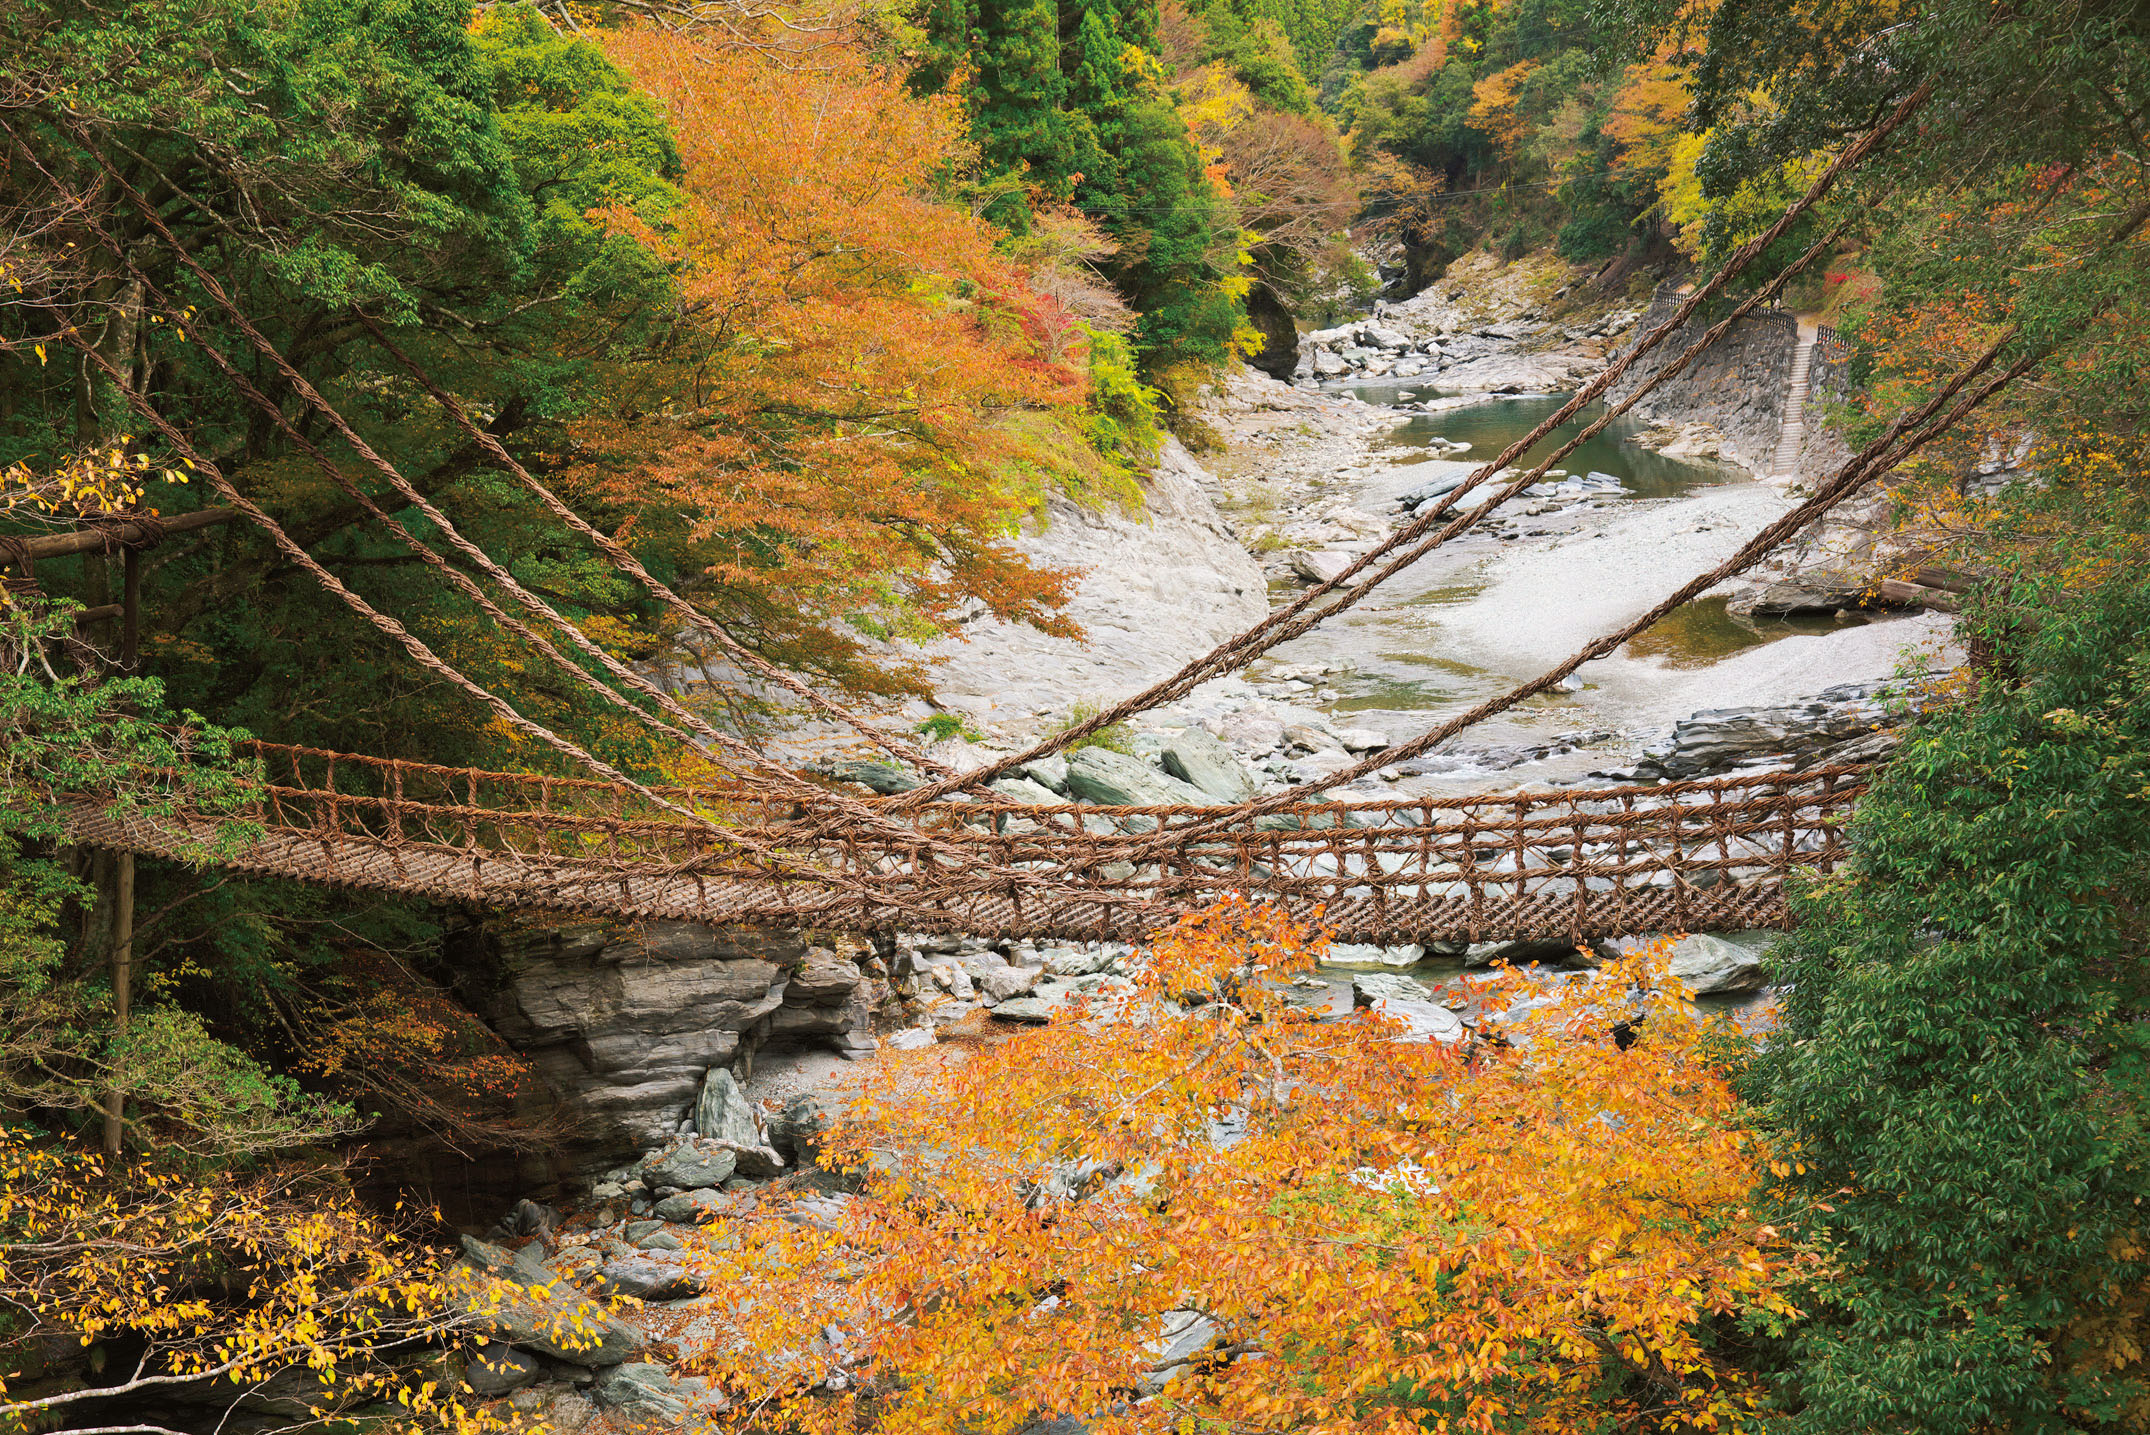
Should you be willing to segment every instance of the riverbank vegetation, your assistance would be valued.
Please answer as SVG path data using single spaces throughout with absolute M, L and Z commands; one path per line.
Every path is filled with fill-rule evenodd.
M 475 1428 L 508 1417 L 459 1385 L 475 1321 L 426 1244 L 442 1232 L 345 1168 L 367 1138 L 541 1157 L 558 1103 L 454 990 L 443 911 L 220 872 L 264 776 L 242 739 L 549 773 L 567 769 L 445 669 L 642 781 L 693 772 L 673 741 L 592 686 L 605 662 L 675 674 L 700 720 L 750 732 L 762 711 L 756 661 L 867 702 L 928 691 L 910 648 L 981 612 L 1063 633 L 1072 582 L 1012 541 L 1049 494 L 1125 504 L 1218 367 L 1274 353 L 1293 326 L 1418 289 L 1474 248 L 1574 265 L 1576 304 L 1633 295 L 1734 254 L 1856 136 L 1908 103 L 1912 118 L 1741 278 L 1766 283 L 1827 236 L 1784 297 L 1843 345 L 1828 418 L 1863 443 L 1990 350 L 2025 376 L 1885 481 L 1907 564 L 1960 580 L 1969 666 L 1915 724 L 1858 813 L 1852 864 L 1800 893 L 1776 1027 L 1757 1042 L 1702 1024 L 1645 964 L 1613 977 L 1650 1015 L 1617 1043 L 1597 1014 L 1549 1006 L 1493 1046 L 1396 1045 L 1377 1024 L 1298 1022 L 1259 981 L 1306 964 L 1319 936 L 1234 907 L 1162 936 L 1127 1023 L 1078 1024 L 898 1065 L 882 1102 L 828 1136 L 858 1223 L 773 1229 L 743 1345 L 696 1356 L 742 1426 L 967 1431 L 1079 1416 L 1103 1429 L 2121 1431 L 2150 1427 L 2144 952 L 2150 591 L 2142 438 L 2150 389 L 2150 33 L 2134 7 L 1543 0 L 930 0 L 868 7 L 15 0 L 0 48 L 0 812 L 0 1430 L 208 1430 L 235 1405 L 298 1430 Z M 199 847 L 165 861 L 68 845 L 56 791 L 92 794 L 119 819 L 207 813 Z M 472 602 L 484 557 L 582 637 L 563 647 Z M 799 1381 L 796 1343 L 839 1317 L 874 1340 L 837 1383 Z M 692 623 L 561 523 L 555 503 L 623 546 L 707 624 Z

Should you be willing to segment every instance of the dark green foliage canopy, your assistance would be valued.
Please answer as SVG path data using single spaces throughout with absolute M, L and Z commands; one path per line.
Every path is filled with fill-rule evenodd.
M 1032 202 L 1066 200 L 1103 225 L 1120 247 L 1107 271 L 1141 317 L 1134 337 L 1146 366 L 1222 359 L 1240 311 L 1223 284 L 1236 268 L 1238 234 L 1157 74 L 1157 0 L 1110 0 L 1097 4 L 1065 4 L 1047 0 L 937 0 L 918 15 L 926 40 L 914 60 L 913 85 L 932 89 L 960 72 L 969 74 L 968 105 L 987 190 L 1000 190 L 985 213 L 1018 232 L 1026 227 Z
M 2150 1190 L 2150 1150 L 2141 1115 L 2150 1084 L 2143 904 L 2150 885 L 2150 572 L 2132 535 L 2113 527 L 2066 538 L 2006 576 L 1970 618 L 1974 638 L 1998 655 L 1973 692 L 1917 726 L 1857 812 L 1852 868 L 1800 897 L 1800 929 L 1782 949 L 1783 1021 L 1748 1077 L 1768 1123 L 1805 1168 L 1787 1213 L 1819 1238 L 1831 1269 L 1808 1293 L 1811 1319 L 1792 1339 L 1786 1377 L 1805 1431 L 2059 1431 L 2103 1423 L 2146 1393 L 2141 1364 L 2099 1323 L 2150 1271 L 2142 1202 Z

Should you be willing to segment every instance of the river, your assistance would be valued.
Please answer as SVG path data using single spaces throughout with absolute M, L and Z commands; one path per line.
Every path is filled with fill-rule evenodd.
M 1568 474 L 1615 477 L 1604 493 L 1580 499 L 1513 501 L 1490 523 L 1429 554 L 1353 611 L 1274 651 L 1252 677 L 1304 677 L 1314 688 L 1299 701 L 1322 707 L 1338 721 L 1406 737 L 1556 664 L 1592 638 L 1638 615 L 1687 578 L 1712 568 L 1792 503 L 1784 489 L 1727 464 L 1669 459 L 1635 442 L 1640 426 L 1623 417 L 1561 462 Z M 1470 790 L 1522 780 L 1558 782 L 1625 764 L 1674 722 L 1697 710 L 1796 701 L 1831 685 L 1886 677 L 1915 649 L 1920 667 L 1939 661 L 1947 625 L 1935 617 L 1740 620 L 1717 595 L 1692 602 L 1619 652 L 1581 668 L 1579 689 L 1542 695 L 1479 727 L 1410 769 L 1406 790 Z M 1413 417 L 1375 445 L 1375 461 L 1347 476 L 1340 491 L 1361 512 L 1399 519 L 1398 497 L 1440 475 L 1469 472 L 1520 439 L 1564 401 L 1558 394 L 1488 398 Z M 1437 392 L 1421 385 L 1383 384 L 1349 390 L 1364 402 L 1412 411 Z M 1597 414 L 1594 406 L 1532 454 L 1535 460 Z M 1286 599 L 1304 583 L 1284 578 L 1273 584 L 1273 598 Z M 1437 440 L 1471 445 L 1465 454 L 1440 451 Z M 1555 749 L 1519 765 L 1519 756 Z

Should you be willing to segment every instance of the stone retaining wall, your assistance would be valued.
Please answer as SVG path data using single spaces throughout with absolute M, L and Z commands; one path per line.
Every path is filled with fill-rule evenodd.
M 1851 398 L 1850 350 L 1826 329 L 1811 354 L 1805 435 L 1793 470 L 1798 478 L 1808 483 L 1833 472 L 1851 458 L 1854 453 L 1832 421 L 1832 413 Z
M 1798 344 L 1797 322 L 1789 312 L 1768 311 L 1743 318 L 1683 372 L 1650 393 L 1638 408 L 1671 423 L 1709 422 L 1725 436 L 1724 456 L 1758 473 L 1767 472 L 1780 432 L 1783 407 Z M 1607 397 L 1613 402 L 1624 400 L 1709 327 L 1706 309 L 1615 385 Z M 1646 333 L 1671 317 L 1692 285 L 1670 281 L 1660 286 L 1636 333 Z

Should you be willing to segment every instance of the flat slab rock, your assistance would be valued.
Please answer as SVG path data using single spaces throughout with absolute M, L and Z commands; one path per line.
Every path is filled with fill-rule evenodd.
M 594 1368 L 616 1365 L 640 1353 L 646 1342 L 638 1330 L 607 1314 L 602 1303 L 571 1295 L 538 1296 L 511 1284 L 477 1279 L 456 1294 L 455 1301 L 483 1334 L 506 1344 L 523 1347 L 564 1363 Z
M 1702 934 L 1681 937 L 1672 947 L 1670 971 L 1690 996 L 1759 990 L 1767 981 L 1767 952 L 1783 935 L 1769 930 L 1722 935 Z M 1662 939 L 1661 935 L 1645 934 L 1636 936 L 1601 940 L 1593 945 L 1599 955 L 1610 960 Z

